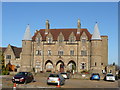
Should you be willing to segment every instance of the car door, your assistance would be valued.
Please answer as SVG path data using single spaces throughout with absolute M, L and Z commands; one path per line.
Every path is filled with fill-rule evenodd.
M 28 82 L 30 82 L 31 79 L 30 74 L 29 72 L 27 75 Z

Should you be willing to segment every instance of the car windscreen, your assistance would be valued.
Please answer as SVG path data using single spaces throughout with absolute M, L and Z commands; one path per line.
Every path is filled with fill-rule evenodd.
M 57 74 L 50 74 L 49 78 L 50 77 L 59 77 L 59 75 Z
M 114 76 L 111 74 L 107 74 L 107 76 Z
M 91 74 L 94 75 L 100 75 L 98 74 Z
M 60 73 L 63 74 L 68 74 L 66 73 Z
M 20 72 L 15 75 L 26 75 L 28 74 L 24 72 Z

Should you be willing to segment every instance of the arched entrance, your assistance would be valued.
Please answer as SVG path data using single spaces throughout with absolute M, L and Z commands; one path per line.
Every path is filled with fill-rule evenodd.
M 76 70 L 76 63 L 72 60 L 68 62 L 67 67 L 67 71 L 73 72 L 71 71 Z
M 45 64 L 46 73 L 47 72 L 51 72 L 53 68 L 53 64 L 51 60 L 47 60 Z
M 56 64 L 56 69 L 57 71 L 64 72 L 64 62 L 61 60 L 59 60 Z

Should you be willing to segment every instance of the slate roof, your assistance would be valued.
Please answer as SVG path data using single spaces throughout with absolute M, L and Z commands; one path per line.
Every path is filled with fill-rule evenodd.
M 24 35 L 23 40 L 32 40 L 31 34 L 30 31 L 30 26 L 28 24 Z
M 22 48 L 14 47 L 16 46 L 11 46 L 12 49 L 14 53 L 16 58 L 20 58 L 20 53 L 22 52 Z
M 98 24 L 96 23 L 95 25 L 93 34 L 91 40 L 101 40 L 100 32 L 99 31 Z
M 20 53 L 22 52 L 22 48 L 20 48 L 10 45 L 14 53 L 16 58 L 20 58 Z M 8 47 L 0 47 L 0 49 L 2 52 L 3 54 L 7 48 Z
M 88 31 L 87 29 L 80 29 L 80 34 L 77 34 L 77 29 L 49 29 L 48 32 L 50 32 L 52 34 L 54 42 L 55 41 L 56 41 L 61 31 L 63 35 L 66 42 L 69 38 L 69 35 L 73 32 L 76 37 L 76 40 L 80 40 L 80 37 L 84 31 L 88 37 L 89 41 L 90 40 L 92 36 Z M 47 36 L 45 33 L 45 29 L 40 29 L 40 30 L 36 32 L 32 38 L 32 40 L 36 40 L 35 39 L 38 33 L 40 33 L 42 37 L 42 40 L 46 40 L 46 36 Z

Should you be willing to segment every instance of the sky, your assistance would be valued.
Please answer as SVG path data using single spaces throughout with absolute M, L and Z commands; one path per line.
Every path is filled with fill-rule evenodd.
M 77 20 L 80 19 L 81 23 L 81 28 L 87 28 L 90 33 L 92 34 L 94 30 L 94 28 L 95 22 L 99 22 L 98 23 L 99 30 L 101 35 L 107 35 L 108 37 L 108 55 L 109 64 L 112 64 L 113 62 L 118 63 L 118 3 L 116 2 L 15 2 L 3 2 L 2 5 L 2 45 L 3 47 L 7 47 L 9 43 L 10 44 L 19 47 L 23 46 L 22 45 L 22 41 L 25 31 L 27 24 L 30 24 L 30 28 L 32 36 L 33 36 L 36 29 L 40 30 L 45 28 L 45 21 L 48 19 L 50 23 L 50 28 L 54 29 L 55 28 L 77 28 Z

